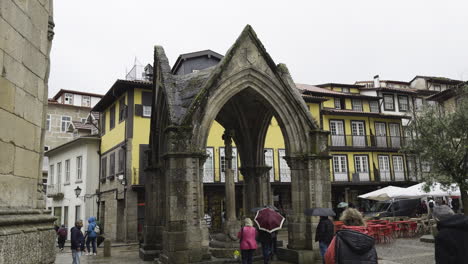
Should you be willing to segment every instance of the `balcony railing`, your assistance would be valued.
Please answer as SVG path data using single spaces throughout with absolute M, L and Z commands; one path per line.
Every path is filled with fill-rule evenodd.
M 370 181 L 379 182 L 384 182 L 405 181 L 406 179 L 405 175 L 405 171 L 388 171 L 375 169 L 368 172 L 359 172 L 353 171 L 338 173 L 332 173 L 332 178 L 333 182 L 351 182 L 355 183 L 362 182 L 372 182 Z
M 49 184 L 48 186 L 47 184 L 47 189 L 46 194 L 47 192 L 47 197 L 52 198 L 63 198 L 64 195 L 61 189 L 61 184 Z
M 329 147 L 346 147 L 367 148 L 371 147 L 374 148 L 397 149 L 403 147 L 405 142 L 405 138 L 400 136 L 385 136 L 363 135 L 329 135 Z

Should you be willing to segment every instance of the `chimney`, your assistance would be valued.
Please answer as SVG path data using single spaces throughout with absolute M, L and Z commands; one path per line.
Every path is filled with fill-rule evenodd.
M 375 75 L 374 78 L 374 88 L 380 88 L 380 82 L 379 75 Z

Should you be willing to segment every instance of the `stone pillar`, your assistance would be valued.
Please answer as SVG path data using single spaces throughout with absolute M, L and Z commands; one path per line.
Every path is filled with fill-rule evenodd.
M 46 110 L 48 102 L 49 57 L 53 36 L 52 1 L 40 1 L 36 0 L 24 1 L 0 0 L 0 31 L 2 41 L 0 41 L 0 121 L 2 125 L 0 132 L 0 263 L 53 263 L 55 259 L 55 233 L 53 229 L 53 223 L 55 218 L 50 215 L 50 211 L 45 211 L 45 194 L 43 190 L 42 175 L 42 158 L 43 154 Z
M 145 223 L 143 233 L 144 241 L 140 248 L 139 253 L 140 258 L 145 261 L 153 260 L 158 257 L 162 249 L 162 235 L 163 227 L 162 204 L 161 199 L 163 195 L 164 188 L 161 188 L 162 184 L 161 177 L 162 179 L 160 168 L 152 167 L 147 169 L 147 177 L 145 185 Z
M 308 156 L 301 155 L 286 157 L 287 162 L 291 169 L 291 193 L 292 197 L 293 213 L 288 220 L 289 224 L 288 229 L 288 248 L 299 250 L 313 250 L 314 238 L 317 222 L 317 218 L 313 219 L 304 215 L 304 210 L 308 208 L 321 207 L 331 207 L 331 189 L 329 165 L 329 161 L 330 157 L 327 151 L 326 140 L 328 133 L 319 131 L 312 134 L 314 151 Z
M 204 159 L 205 153 L 172 152 L 164 155 L 165 163 L 164 168 L 164 186 L 166 190 L 164 206 L 165 221 L 163 233 L 163 250 L 159 256 L 158 263 L 168 263 L 172 264 L 193 263 L 199 262 L 210 258 L 208 250 L 208 231 L 203 219 L 203 185 L 202 181 L 203 177 L 200 173 L 200 159 Z
M 256 167 L 244 167 L 240 169 L 242 174 L 244 177 L 243 196 L 244 194 L 244 208 L 246 215 L 250 217 L 254 217 L 254 213 L 250 211 L 255 208 L 267 205 L 272 205 L 272 194 L 271 185 L 269 181 L 268 172 L 272 167 L 266 166 L 258 166 Z
M 236 216 L 235 191 L 234 174 L 232 168 L 232 138 L 235 133 L 231 130 L 226 130 L 221 138 L 224 140 L 225 146 L 225 195 L 226 207 L 225 211 L 226 217 L 224 228 L 225 234 L 229 235 L 230 239 L 237 240 L 236 234 L 240 227 L 239 223 Z

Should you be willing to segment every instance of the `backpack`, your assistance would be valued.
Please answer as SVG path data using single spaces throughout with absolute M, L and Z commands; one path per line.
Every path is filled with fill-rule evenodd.
M 100 233 L 100 229 L 99 225 L 96 225 L 94 229 L 95 233 L 99 235 Z

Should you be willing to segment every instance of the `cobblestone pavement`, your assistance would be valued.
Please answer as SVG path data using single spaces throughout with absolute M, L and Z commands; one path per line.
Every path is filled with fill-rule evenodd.
M 434 244 L 421 242 L 416 238 L 414 239 L 398 239 L 392 243 L 388 244 L 380 244 L 376 246 L 379 258 L 379 264 L 430 264 L 435 263 L 434 258 Z M 81 264 L 122 264 L 126 263 L 139 264 L 152 264 L 152 261 L 147 262 L 140 260 L 138 254 L 138 246 L 126 246 L 122 247 L 112 247 L 112 257 L 108 258 L 104 258 L 102 252 L 102 248 L 98 248 L 98 256 L 87 256 L 83 255 L 81 258 Z M 55 264 L 68 264 L 72 262 L 71 252 L 68 246 L 64 252 L 59 252 L 58 251 Z M 272 264 L 286 264 L 286 262 L 281 262 L 272 262 Z
M 430 264 L 435 263 L 434 254 L 434 244 L 421 242 L 420 243 L 419 238 L 414 238 L 412 239 L 399 239 L 389 244 L 380 244 L 376 246 L 378 254 L 379 260 L 379 264 Z

